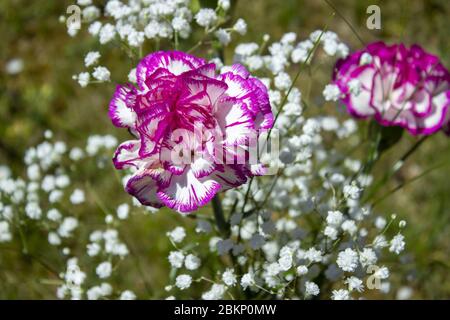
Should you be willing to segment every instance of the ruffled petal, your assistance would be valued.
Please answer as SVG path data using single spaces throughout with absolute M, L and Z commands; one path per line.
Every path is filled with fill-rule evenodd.
M 143 170 L 144 171 L 139 171 L 133 176 L 129 179 L 126 185 L 126 191 L 130 194 L 135 197 L 139 200 L 141 204 L 154 207 L 159 208 L 163 206 L 163 204 L 157 196 L 157 184 L 149 171 Z
M 141 89 L 146 89 L 145 80 L 153 74 L 159 68 L 165 69 L 174 75 L 179 75 L 183 73 L 200 67 L 207 63 L 205 60 L 192 56 L 182 52 L 174 51 L 160 51 L 151 54 L 142 59 L 137 68 L 136 75 L 138 84 Z
M 131 85 L 118 85 L 112 99 L 109 105 L 109 115 L 114 125 L 118 127 L 132 127 L 136 119 L 136 115 L 133 109 L 135 104 L 136 98 L 136 89 Z
M 226 98 L 219 103 L 214 114 L 218 124 L 225 136 L 223 138 L 225 144 L 232 145 L 245 143 L 251 135 L 255 133 L 253 129 L 254 124 L 253 120 L 253 116 L 248 110 L 243 102 L 234 98 Z
M 206 178 L 197 179 L 192 171 L 188 170 L 185 174 L 179 176 L 173 175 L 168 186 L 165 188 L 161 188 L 157 193 L 160 200 L 168 207 L 182 213 L 188 213 L 196 210 L 201 206 L 203 206 L 209 202 L 221 188 L 221 185 L 217 182 L 211 179 Z
M 113 163 L 116 169 L 124 169 L 132 167 L 139 168 L 139 165 L 142 161 L 141 157 L 140 157 L 138 152 L 140 148 L 140 140 L 131 140 L 122 143 L 116 150 L 113 159 Z
M 225 190 L 237 187 L 247 182 L 247 176 L 245 170 L 243 166 L 235 165 L 224 165 L 221 169 L 216 171 L 213 176 L 215 180 L 221 183 Z

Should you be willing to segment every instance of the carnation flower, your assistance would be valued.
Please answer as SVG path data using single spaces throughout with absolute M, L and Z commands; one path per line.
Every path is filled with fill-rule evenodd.
M 118 86 L 110 105 L 109 113 L 114 125 L 127 128 L 136 138 L 122 143 L 117 149 L 113 161 L 116 169 L 133 168 L 137 171 L 126 183 L 126 191 L 134 196 L 144 205 L 155 207 L 167 206 L 180 212 L 189 213 L 208 203 L 217 193 L 244 184 L 250 176 L 264 174 L 265 166 L 249 161 L 251 153 L 250 147 L 256 144 L 260 132 L 271 128 L 273 121 L 267 90 L 261 81 L 251 76 L 243 66 L 236 64 L 227 68 L 222 74 L 216 75 L 215 64 L 208 64 L 202 59 L 180 52 L 153 52 L 139 63 L 136 72 L 138 88 L 130 84 Z
M 436 132 L 448 123 L 450 119 L 448 109 L 450 105 L 450 75 L 447 69 L 442 65 L 437 57 L 425 52 L 419 45 L 414 45 L 407 49 L 402 43 L 389 46 L 382 42 L 377 42 L 368 45 L 365 49 L 356 52 L 345 59 L 338 61 L 335 68 L 334 81 L 343 94 L 342 100 L 350 114 L 358 118 L 374 117 L 382 126 L 399 126 L 404 128 L 414 135 L 422 134 L 427 135 Z M 356 91 L 354 79 L 359 80 L 360 86 Z

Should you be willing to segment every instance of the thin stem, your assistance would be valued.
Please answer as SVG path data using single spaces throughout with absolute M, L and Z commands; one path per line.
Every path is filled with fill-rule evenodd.
M 429 136 L 424 136 L 413 144 L 403 155 L 397 162 L 395 162 L 391 169 L 386 172 L 382 179 L 375 183 L 366 199 L 363 203 L 366 203 L 378 192 L 379 188 L 383 185 L 397 172 L 402 168 L 405 162 L 420 146 L 424 141 L 428 139 Z
M 364 47 L 366 45 L 364 41 L 353 26 L 344 15 L 340 13 L 340 12 L 332 2 L 328 0 L 323 0 L 339 15 L 337 16 L 341 17 L 358 39 Z
M 267 137 L 261 149 L 264 149 L 271 136 L 271 133 L 281 113 L 294 86 L 300 75 L 303 70 L 302 66 L 303 66 L 309 63 L 312 56 L 318 46 L 323 35 L 328 28 L 327 24 L 314 44 L 312 49 L 308 53 L 306 60 L 300 64 L 299 69 L 294 78 L 288 90 L 284 96 L 282 102 L 280 103 L 280 107 L 275 117 L 271 128 L 269 129 Z M 248 201 L 251 189 L 251 186 L 254 178 L 252 177 L 249 182 L 241 212 L 244 213 L 245 207 Z M 334 13 L 331 15 L 334 16 Z
M 229 225 L 225 219 L 224 215 L 221 201 L 218 194 L 212 199 L 212 205 L 216 222 L 218 228 L 220 232 L 223 236 L 228 237 L 230 232 L 229 229 Z
M 428 169 L 424 171 L 424 172 L 401 184 L 389 191 L 379 198 L 373 201 L 372 205 L 372 209 L 374 207 L 387 198 L 407 185 L 414 182 L 414 181 L 418 180 L 429 173 L 435 170 L 450 164 L 449 162 L 445 162 L 440 164 L 439 164 Z

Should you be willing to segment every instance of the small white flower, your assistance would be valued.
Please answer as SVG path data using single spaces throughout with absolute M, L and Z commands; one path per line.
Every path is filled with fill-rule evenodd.
M 103 262 L 97 266 L 96 271 L 97 276 L 102 279 L 107 278 L 111 275 L 112 270 L 112 266 L 110 262 L 106 261 L 107 262 Z
M 103 26 L 99 32 L 99 40 L 101 44 L 105 44 L 109 42 L 114 38 L 116 33 L 115 28 L 113 25 L 108 23 Z
M 282 271 L 280 265 L 276 262 L 275 262 L 268 264 L 266 267 L 266 271 L 269 276 L 276 276 Z
M 379 249 L 383 248 L 388 246 L 388 243 L 384 235 L 379 235 L 374 238 L 373 243 L 374 248 Z
M 353 276 L 346 279 L 345 282 L 348 286 L 350 292 L 351 291 L 355 290 L 359 292 L 365 291 L 364 290 L 364 286 L 362 280 L 356 277 Z
M 87 6 L 92 4 L 92 0 L 77 0 L 77 4 L 81 6 Z
M 97 36 L 99 33 L 102 27 L 102 26 L 101 22 L 97 21 L 94 21 L 88 28 L 88 32 L 93 36 Z
M 291 86 L 292 82 L 291 78 L 290 77 L 287 73 L 283 72 L 280 72 L 274 79 L 274 83 L 276 88 L 280 90 L 286 90 Z
M 192 282 L 192 277 L 189 275 L 183 274 L 176 277 L 175 284 L 179 289 L 184 290 L 190 287 Z
M 323 95 L 326 101 L 337 101 L 341 96 L 341 92 L 338 86 L 333 84 L 330 84 L 326 85 L 323 91 Z
M 336 261 L 338 266 L 344 271 L 352 272 L 357 268 L 358 264 L 358 253 L 352 249 L 348 248 L 343 251 L 341 251 L 338 255 L 337 261 Z
M 134 300 L 136 299 L 136 295 L 131 291 L 130 290 L 126 290 L 122 292 L 119 298 L 121 300 Z
M 77 161 L 83 158 L 84 157 L 84 153 L 82 149 L 77 147 L 74 148 L 73 147 L 69 153 L 69 158 L 74 161 Z
M 128 218 L 130 208 L 128 204 L 126 203 L 122 203 L 124 204 L 119 205 L 117 209 L 117 217 L 122 220 L 124 220 Z
M 229 44 L 231 41 L 231 37 L 230 32 L 226 30 L 221 28 L 222 29 L 218 29 L 215 33 L 215 35 L 221 44 L 225 46 Z
M 48 237 L 48 242 L 52 245 L 56 246 L 61 244 L 61 240 L 57 233 L 53 232 L 49 232 Z
M 241 281 L 240 283 L 244 290 L 250 286 L 253 286 L 255 283 L 254 277 L 252 273 L 247 273 L 242 276 Z
M 83 203 L 85 200 L 85 195 L 83 191 L 84 190 L 79 189 L 75 189 L 71 195 L 70 198 L 70 202 L 75 205 Z
M 320 293 L 320 289 L 319 289 L 318 285 L 313 282 L 308 281 L 306 282 L 305 283 L 305 296 L 309 297 L 310 296 L 316 296 Z
M 389 251 L 394 253 L 399 254 L 403 251 L 405 247 L 404 236 L 401 234 L 396 234 L 398 235 L 394 236 L 390 243 Z
M 210 290 L 206 292 L 202 295 L 202 299 L 205 300 L 217 300 L 222 299 L 225 292 L 226 292 L 226 288 L 224 285 L 220 284 L 213 284 L 213 285 Z
M 297 267 L 296 272 L 298 276 L 302 276 L 307 274 L 308 273 L 308 269 L 305 265 L 301 265 Z
M 58 229 L 58 233 L 61 237 L 66 238 L 71 237 L 72 233 L 72 231 L 76 229 L 78 226 L 78 221 L 76 218 L 72 217 L 65 217 Z
M 362 190 L 353 182 L 353 183 L 349 185 L 345 185 L 343 189 L 344 196 L 346 199 L 350 199 L 355 200 L 359 199 L 360 195 Z
M 169 262 L 173 268 L 180 268 L 183 266 L 184 258 L 185 258 L 183 253 L 180 251 L 171 251 L 168 258 Z
M 132 47 L 138 47 L 142 45 L 142 44 L 145 40 L 145 33 L 143 32 L 139 32 L 135 30 L 133 30 L 128 34 L 127 38 L 128 44 Z
M 41 218 L 42 212 L 42 211 L 38 203 L 36 202 L 28 202 L 25 208 L 25 212 L 27 216 L 31 219 L 37 220 Z
M 219 7 L 226 11 L 230 8 L 230 0 L 218 0 L 218 7 Z
M 58 221 L 60 220 L 62 216 L 60 212 L 56 209 L 52 208 L 54 209 L 50 209 L 47 213 L 47 218 L 52 221 Z
M 359 260 L 362 266 L 364 267 L 368 266 L 373 265 L 377 262 L 377 258 L 376 254 L 373 249 L 369 248 L 364 248 L 359 254 Z
M 283 271 L 287 271 L 288 270 L 292 267 L 293 261 L 293 259 L 292 254 L 285 254 L 279 258 L 278 263 L 280 267 Z
M 189 23 L 185 18 L 177 16 L 178 17 L 174 17 L 171 24 L 172 24 L 173 29 L 178 32 L 186 31 L 190 31 L 190 27 Z
M 380 230 L 384 229 L 384 228 L 386 225 L 387 224 L 386 219 L 380 216 L 378 216 L 375 220 L 375 227 Z
M 309 248 L 305 253 L 305 258 L 311 261 L 312 262 L 321 262 L 323 258 L 322 256 L 322 252 L 319 250 L 314 249 L 316 248 Z
M 342 223 L 341 227 L 343 231 L 348 232 L 349 235 L 352 236 L 357 232 L 357 228 L 356 224 L 354 220 L 347 220 Z
M 239 18 L 236 22 L 233 27 L 233 30 L 240 34 L 241 35 L 245 35 L 247 31 L 247 24 L 243 19 Z
M 207 8 L 201 8 L 195 17 L 196 22 L 201 26 L 207 28 L 211 27 L 212 25 L 216 23 L 217 19 L 217 17 L 216 13 L 213 9 Z
M 396 299 L 399 300 L 406 300 L 410 299 L 413 294 L 413 290 L 411 287 L 403 286 L 397 291 L 396 295 Z
M 381 279 L 386 279 L 388 278 L 390 273 L 388 268 L 384 266 L 383 266 L 377 270 L 374 274 L 374 277 Z
M 228 286 L 233 286 L 237 283 L 237 279 L 233 269 L 228 269 L 223 273 L 222 278 L 223 282 Z
M 185 267 L 189 270 L 195 270 L 199 268 L 201 263 L 201 261 L 199 258 L 192 254 L 190 254 L 186 256 L 185 261 Z
M 35 164 L 31 164 L 33 165 L 28 166 L 27 171 L 27 175 L 30 180 L 35 181 L 41 178 L 40 170 L 39 165 Z
M 91 51 L 93 52 L 88 52 L 88 53 L 85 57 L 84 62 L 86 67 L 92 66 L 93 65 L 97 63 L 99 58 L 101 57 L 100 53 L 96 51 Z
M 338 233 L 337 229 L 331 226 L 326 226 L 324 231 L 324 235 L 331 239 L 332 240 L 336 240 L 338 235 Z
M 23 70 L 24 66 L 23 60 L 19 58 L 15 58 L 7 62 L 5 69 L 6 69 L 6 73 L 13 75 L 19 74 Z
M 97 243 L 91 243 L 87 245 L 87 252 L 88 256 L 92 256 L 90 257 L 96 256 L 100 253 L 101 249 L 101 246 Z
M 93 77 L 99 81 L 105 82 L 110 80 L 110 72 L 107 68 L 102 66 L 99 66 L 95 68 L 93 73 Z
M 340 226 L 344 218 L 342 213 L 339 211 L 328 211 L 328 214 L 326 220 L 328 225 L 338 227 Z
M 0 221 L 0 243 L 12 241 L 12 235 L 10 231 L 9 224 L 7 221 Z
M 182 242 L 186 235 L 186 232 L 184 228 L 179 226 L 167 233 L 167 235 L 173 242 L 178 243 Z
M 348 291 L 344 289 L 340 289 L 338 290 L 333 290 L 332 293 L 332 300 L 349 300 L 351 299 L 349 291 Z
M 76 78 L 78 82 L 81 87 L 85 87 L 89 84 L 90 78 L 90 74 L 87 72 L 83 72 L 76 76 Z

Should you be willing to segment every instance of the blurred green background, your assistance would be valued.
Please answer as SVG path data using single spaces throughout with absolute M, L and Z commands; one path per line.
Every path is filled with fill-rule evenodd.
M 66 141 L 69 146 L 83 146 L 89 135 L 110 133 L 122 140 L 127 139 L 127 133 L 112 126 L 107 115 L 107 105 L 116 84 L 91 85 L 83 89 L 72 79 L 72 75 L 84 71 L 83 60 L 85 53 L 100 46 L 84 32 L 74 38 L 68 37 L 64 24 L 58 23 L 58 17 L 64 14 L 71 1 L 3 0 L 0 4 L 0 67 L 2 71 L 0 75 L 0 164 L 8 164 L 18 175 L 24 172 L 22 161 L 24 151 L 42 140 L 43 132 L 50 128 L 57 138 Z M 408 285 L 414 289 L 413 298 L 437 299 L 450 298 L 450 169 L 446 166 L 409 185 L 382 203 L 377 209 L 387 215 L 395 213 L 409 222 L 405 232 L 409 257 L 401 264 L 402 272 L 398 273 L 393 268 L 393 287 Z M 450 4 L 449 0 L 383 1 L 367 0 L 343 1 L 332 0 L 333 5 L 348 19 L 365 42 L 380 40 L 391 42 L 418 43 L 428 51 L 440 56 L 445 66 L 450 67 L 450 18 Z M 296 32 L 301 40 L 329 22 L 329 29 L 336 32 L 354 50 L 362 46 L 359 40 L 338 14 L 330 21 L 331 8 L 326 2 L 318 0 L 257 0 L 251 1 L 238 1 L 233 15 L 247 20 L 249 33 L 238 41 L 259 41 L 266 32 L 275 40 L 288 31 Z M 131 250 L 139 253 L 140 261 L 130 262 L 141 271 L 139 278 L 130 273 L 120 281 L 147 290 L 150 296 L 161 296 L 163 287 L 167 280 L 168 266 L 165 253 L 170 247 L 164 233 L 182 219 L 174 213 L 165 211 L 153 216 L 136 216 L 128 222 L 126 236 L 131 244 Z M 43 285 L 41 279 L 49 277 L 46 270 L 13 251 L 1 250 L 0 255 L 0 298 L 53 298 L 55 287 Z M 384 189 L 387 190 L 438 163 L 450 160 L 450 150 L 447 137 L 437 133 L 425 143 L 418 152 Z M 101 196 L 111 209 L 128 198 L 110 171 L 103 171 L 104 176 L 95 177 L 95 170 L 90 175 L 101 190 Z M 123 53 L 113 51 L 101 62 L 110 68 L 115 76 L 123 75 L 116 81 L 124 81 L 132 65 Z M 366 25 L 366 7 L 375 3 L 381 8 L 382 30 L 367 30 Z M 24 71 L 16 75 L 10 75 L 5 72 L 6 62 L 18 57 L 24 61 Z M 314 83 L 317 93 L 330 79 L 331 65 L 318 74 Z M 384 171 L 398 156 L 397 151 L 387 153 L 375 170 Z M 43 254 L 62 271 L 61 259 L 50 252 L 36 253 Z M 103 214 L 92 204 L 92 212 L 77 212 L 83 215 L 92 215 L 99 222 Z M 398 149 L 407 149 L 414 141 L 406 134 Z M 39 234 L 32 234 L 37 251 L 41 240 Z M 320 110 L 326 113 L 335 113 L 331 105 Z M 214 1 L 201 2 L 213 8 Z M 396 297 L 393 289 L 388 296 Z M 183 224 L 193 226 L 183 218 Z M 192 44 L 184 44 L 188 49 Z

